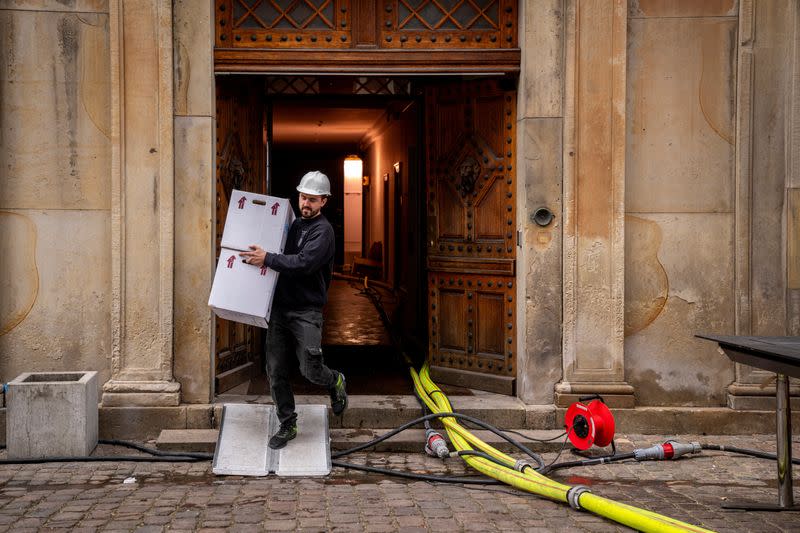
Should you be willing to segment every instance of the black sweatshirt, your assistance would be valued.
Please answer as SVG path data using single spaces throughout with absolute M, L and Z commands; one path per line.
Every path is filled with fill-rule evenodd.
M 305 309 L 314 309 L 321 310 L 327 300 L 327 291 L 331 281 L 334 257 L 335 241 L 333 227 L 322 214 L 311 219 L 296 218 L 289 230 L 283 254 L 267 253 L 264 265 L 280 273 L 277 283 L 273 306 L 296 310 Z

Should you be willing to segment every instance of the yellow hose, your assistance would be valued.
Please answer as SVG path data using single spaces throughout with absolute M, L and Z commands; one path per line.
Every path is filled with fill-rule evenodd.
M 575 498 L 580 508 L 638 530 L 649 532 L 709 532 L 710 530 L 699 527 L 646 510 L 604 498 L 587 491 L 581 493 Z M 488 476 L 530 493 L 537 494 L 556 501 L 568 503 L 568 493 L 573 487 L 552 480 L 530 468 L 523 468 L 522 473 L 510 466 L 503 466 L 483 457 L 472 455 L 465 455 L 461 457 L 471 467 Z M 459 451 L 476 449 L 489 455 L 506 464 L 515 465 L 515 459 L 484 442 L 458 423 L 454 417 L 443 417 L 441 420 L 455 449 Z M 411 374 L 417 394 L 433 413 L 452 412 L 452 407 L 446 396 L 430 378 L 427 362 L 418 372 L 411 366 Z

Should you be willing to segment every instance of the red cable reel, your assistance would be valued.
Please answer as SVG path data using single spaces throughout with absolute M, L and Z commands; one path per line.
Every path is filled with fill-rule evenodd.
M 565 428 L 570 441 L 578 450 L 587 450 L 593 445 L 604 447 L 612 444 L 615 430 L 615 423 L 614 418 L 610 410 L 599 396 L 592 396 L 596 398 L 587 404 L 581 403 L 584 399 L 571 405 L 568 409 L 565 416 Z

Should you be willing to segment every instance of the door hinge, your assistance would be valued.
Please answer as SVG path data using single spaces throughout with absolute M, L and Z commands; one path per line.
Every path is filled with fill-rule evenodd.
M 521 230 L 517 230 L 517 247 L 522 247 L 522 232 Z

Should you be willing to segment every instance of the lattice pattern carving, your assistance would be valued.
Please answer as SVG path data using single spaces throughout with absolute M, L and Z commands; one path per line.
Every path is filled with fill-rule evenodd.
M 299 76 L 295 77 L 267 77 L 266 90 L 268 94 L 320 94 L 320 86 L 318 78 L 309 76 Z
M 359 77 L 354 79 L 353 84 L 353 94 L 386 95 L 409 95 L 411 91 L 411 85 L 410 80 L 394 78 Z
M 455 2 L 450 2 L 439 0 L 398 0 L 398 30 L 417 30 L 421 29 L 436 30 L 440 29 L 459 30 L 479 29 L 484 30 L 497 30 L 499 23 L 498 15 L 499 9 L 499 0 L 463 0 Z
M 437 49 L 493 49 L 517 47 L 517 0 L 374 0 L 378 4 L 366 9 L 363 0 L 215 0 L 216 46 L 220 48 L 299 48 L 344 49 L 357 47 L 380 48 Z
M 335 28 L 334 17 L 334 6 L 332 0 L 297 0 L 285 2 L 269 0 L 236 0 L 233 4 L 233 28 L 295 29 L 331 29 Z
M 387 0 L 382 31 L 381 46 L 388 48 L 510 48 L 517 46 L 517 2 L 513 0 Z
M 216 0 L 216 39 L 218 47 L 274 48 L 310 47 L 341 48 L 350 46 L 351 34 L 349 0 Z
M 265 86 L 267 94 L 280 94 L 293 95 L 297 94 L 316 95 L 322 94 L 353 95 L 390 95 L 409 96 L 412 91 L 412 84 L 410 80 L 405 78 L 381 77 L 351 77 L 339 76 L 334 80 L 327 78 L 322 81 L 316 76 L 270 76 L 266 78 Z

